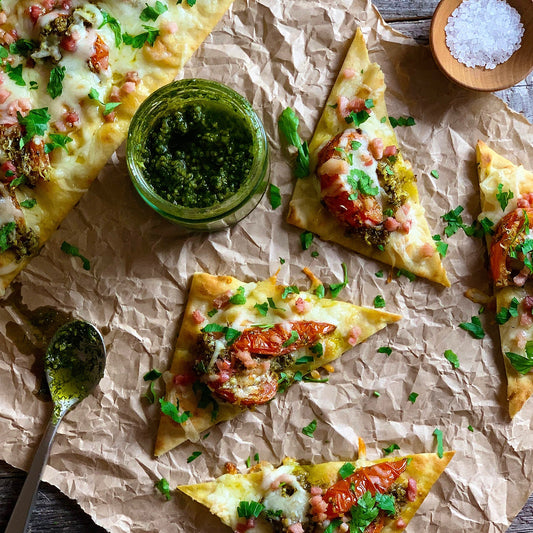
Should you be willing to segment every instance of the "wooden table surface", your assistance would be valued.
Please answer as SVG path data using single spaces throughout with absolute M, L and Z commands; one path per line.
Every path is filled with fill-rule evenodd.
M 83 512 L 77 503 L 63 495 L 58 489 L 46 483 L 42 483 L 40 489 L 36 506 L 30 526 L 32 532 L 39 533 L 61 532 L 66 533 L 105 533 L 105 530 L 94 524 L 90 517 Z M 383 17 L 394 28 L 414 38 L 422 44 L 427 44 L 431 17 L 439 0 L 373 0 Z M 26 474 L 4 462 L 0 461 L 0 530 L 4 530 Z M 533 75 L 530 75 L 527 79 L 510 89 L 496 93 L 500 97 L 513 109 L 525 115 L 533 123 Z M 533 494 L 523 509 L 513 522 L 507 533 L 533 533 Z M 460 530 L 459 523 L 456 530 Z

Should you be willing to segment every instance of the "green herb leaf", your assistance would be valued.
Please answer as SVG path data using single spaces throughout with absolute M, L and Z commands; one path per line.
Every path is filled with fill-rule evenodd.
M 470 424 L 467 428 L 469 431 L 474 432 L 474 429 Z
M 146 4 L 146 8 L 142 11 L 139 17 L 141 21 L 147 22 L 150 21 L 155 21 L 159 16 L 168 11 L 168 7 L 164 4 L 158 0 L 152 8 Z
M 334 533 L 337 529 L 342 523 L 342 519 L 338 518 L 332 520 L 328 526 L 324 531 L 324 533 Z
M 159 491 L 162 495 L 164 495 L 167 501 L 171 499 L 169 483 L 165 478 L 161 478 L 155 485 L 155 486 Z
M 25 183 L 26 183 L 27 179 L 25 175 L 23 174 L 20 175 L 20 176 L 11 181 L 9 185 L 10 189 L 14 189 Z
M 297 359 L 295 362 L 296 365 L 306 364 L 311 362 L 315 359 L 313 358 L 315 357 L 307 355 L 309 356 L 303 356 Z
M 317 427 L 317 420 L 313 419 L 309 424 L 302 429 L 302 433 L 307 436 L 309 437 L 313 437 L 313 435 Z
M 391 445 L 387 447 L 382 449 L 385 456 L 391 454 L 394 450 L 398 450 L 401 448 L 396 443 L 392 443 Z
M 72 245 L 65 241 L 64 240 L 61 246 L 61 250 L 65 253 L 74 257 L 77 257 L 81 259 L 84 270 L 90 270 L 90 261 L 82 255 L 80 253 L 78 248 Z
M 413 392 L 409 395 L 408 400 L 409 401 L 414 404 L 416 400 L 419 395 L 418 393 L 414 392 Z
M 398 119 L 389 116 L 389 120 L 393 128 L 396 128 L 397 126 L 406 127 L 414 126 L 415 125 L 415 121 L 413 117 L 409 116 L 410 117 L 399 117 Z
M 379 270 L 379 271 L 375 273 L 375 276 L 379 278 L 383 278 L 384 277 L 384 273 L 383 270 Z
M 381 394 L 377 391 L 374 391 L 373 394 L 375 397 L 380 397 Z
M 21 63 L 16 67 L 12 67 L 10 63 L 5 63 L 5 71 L 10 79 L 15 82 L 16 86 L 26 86 L 26 83 L 22 76 L 22 71 L 23 67 Z
M 238 286 L 236 294 L 229 298 L 229 302 L 234 305 L 244 305 L 246 302 L 246 297 L 244 296 L 244 292 L 245 290 L 243 286 Z
M 179 401 L 177 401 L 177 405 L 165 400 L 164 398 L 160 398 L 159 400 L 161 407 L 161 412 L 166 415 L 170 417 L 175 423 L 181 424 L 188 420 L 191 416 L 191 413 L 188 411 L 183 412 L 180 416 L 179 411 Z
M 279 261 L 281 265 L 285 264 L 286 260 L 284 258 L 280 257 L 279 256 Z
M 187 463 L 190 463 L 196 459 L 201 455 L 202 455 L 202 452 L 198 451 L 194 451 L 187 459 Z
M 39 47 L 39 43 L 36 41 L 25 39 L 19 39 L 15 42 L 9 45 L 9 52 L 12 54 L 17 54 L 26 57 L 35 50 Z M 7 58 L 7 50 L 4 55 L 0 53 L 0 57 Z
M 218 309 L 214 308 L 210 310 L 207 313 L 208 316 L 211 317 L 212 317 L 218 313 Z
M 121 102 L 109 102 L 104 105 L 104 109 L 103 114 L 105 116 L 109 115 L 111 112 L 119 106 L 121 105 Z
M 293 330 L 291 333 L 290 337 L 284 342 L 282 344 L 283 347 L 287 347 L 295 343 L 300 338 L 298 332 Z
M 271 297 L 268 297 L 267 299 L 269 307 L 272 309 L 276 309 L 278 310 L 285 311 L 285 309 L 283 308 L 277 307 L 274 301 Z M 296 293 L 300 293 L 299 292 L 297 288 L 293 286 L 292 288 L 296 290 Z M 287 287 L 285 290 L 289 289 L 291 287 Z M 287 293 L 288 294 L 291 292 Z
M 302 143 L 301 139 L 298 133 L 299 120 L 294 111 L 289 106 L 281 114 L 278 121 L 278 126 L 281 132 L 285 137 L 288 144 L 294 146 L 298 149 L 298 155 L 296 159 L 295 174 L 297 178 L 303 178 L 309 175 L 309 167 L 310 163 L 309 156 L 309 152 L 307 142 Z
M 125 44 L 137 49 L 141 48 L 147 43 L 151 46 L 153 46 L 156 40 L 159 35 L 159 29 L 147 25 L 143 25 L 143 28 L 147 31 L 135 36 L 125 33 L 122 35 L 122 39 Z
M 374 107 L 374 103 L 373 99 L 366 99 L 365 102 L 365 107 L 368 109 L 370 109 Z
M 265 302 L 261 304 L 257 303 L 254 306 L 254 307 L 262 316 L 266 316 L 267 315 L 269 306 L 268 307 L 268 302 Z
M 319 256 L 319 252 L 317 251 L 312 251 L 311 254 L 312 257 L 315 258 Z
M 66 145 L 74 140 L 67 135 L 59 134 L 50 134 L 50 138 L 52 142 L 45 144 L 45 153 L 50 153 L 56 148 L 62 148 L 68 153 L 68 149 Z
M 297 286 L 292 285 L 292 286 L 286 286 L 282 294 L 282 299 L 286 299 L 289 294 L 299 294 L 300 292 Z M 269 298 L 269 302 L 270 304 L 270 300 Z
M 49 81 L 47 87 L 47 91 L 53 100 L 54 99 L 61 95 L 63 91 L 63 81 L 65 77 L 66 71 L 66 66 L 55 66 L 51 71 Z
M 436 170 L 432 170 L 430 173 L 433 178 L 438 179 L 439 179 L 439 172 Z
M 198 400 L 198 407 L 202 409 L 206 409 L 210 405 L 212 405 L 211 421 L 215 421 L 217 419 L 219 412 L 219 405 L 211 393 L 211 391 L 208 386 L 204 383 L 196 380 L 193 384 L 193 391 L 197 396 L 200 395 L 200 397 Z
M 269 189 L 269 198 L 272 209 L 274 209 L 278 208 L 281 204 L 281 196 L 279 187 L 273 184 L 270 184 Z
M 9 222 L 0 227 L 0 252 L 4 252 L 9 249 L 12 245 L 13 241 L 12 242 L 13 233 L 16 228 L 16 222 Z
M 396 275 L 397 277 L 404 276 L 408 278 L 410 282 L 414 281 L 416 279 L 416 275 L 407 270 L 401 268 L 397 271 Z
M 310 347 L 310 351 L 318 357 L 320 357 L 323 355 L 324 351 L 323 346 L 321 343 L 318 343 L 313 346 Z
M 450 362 L 455 369 L 459 368 L 460 367 L 460 363 L 457 355 L 451 350 L 446 350 L 444 353 L 445 358 Z
M 239 505 L 237 509 L 238 515 L 241 518 L 249 518 L 253 517 L 257 518 L 264 509 L 264 505 L 258 502 L 251 500 L 253 501 L 240 501 Z
M 443 458 L 443 453 L 444 455 L 443 448 L 443 435 L 442 431 L 437 428 L 436 428 L 433 433 L 433 434 L 436 438 L 437 442 L 437 453 L 439 457 L 439 458 Z
M 511 317 L 517 317 L 519 313 L 518 310 L 519 300 L 515 297 L 513 297 L 510 304 L 509 309 L 503 306 L 497 314 L 496 316 L 496 320 L 499 324 L 503 324 L 507 322 Z
M 375 308 L 383 308 L 387 305 L 386 304 L 385 300 L 382 295 L 377 295 L 375 298 L 373 303 Z
M 526 358 L 520 355 L 512 352 L 507 352 L 505 353 L 514 369 L 521 374 L 526 375 L 533 367 L 533 341 L 528 341 L 526 344 Z
M 97 28 L 100 29 L 106 25 L 109 25 L 115 37 L 115 44 L 117 48 L 121 46 L 122 40 L 122 32 L 120 24 L 118 20 L 110 15 L 106 11 L 101 11 L 103 17 L 103 21 L 101 25 Z
M 482 230 L 485 235 L 488 234 L 492 235 L 494 232 L 493 228 L 494 224 L 489 218 L 486 217 L 479 221 Z
M 21 141 L 21 148 L 35 136 L 43 136 L 48 128 L 48 124 L 51 118 L 50 114 L 48 112 L 48 108 L 42 108 L 38 109 L 33 109 L 24 117 L 17 111 L 17 116 L 19 123 L 26 129 L 26 134 Z
M 301 244 L 303 250 L 307 250 L 311 245 L 313 241 L 313 237 L 314 237 L 313 233 L 306 231 L 305 231 L 300 234 L 300 238 Z
M 503 192 L 503 184 L 500 183 L 499 185 L 498 183 L 496 197 L 501 207 L 502 211 L 505 211 L 506 208 L 510 199 L 514 197 L 513 191 L 509 191 Z
M 387 355 L 388 356 L 390 356 L 392 352 L 392 349 L 389 347 L 384 346 L 379 348 L 378 348 L 377 352 L 379 353 L 383 353 Z
M 37 200 L 34 198 L 29 198 L 25 200 L 21 202 L 20 201 L 20 206 L 26 208 L 26 209 L 30 209 L 34 207 L 37 203 Z
M 358 112 L 352 111 L 345 119 L 346 123 L 351 124 L 353 123 L 354 127 L 357 128 L 362 124 L 368 120 L 370 116 L 368 112 L 364 109 Z
M 152 381 L 157 379 L 162 376 L 162 373 L 156 369 L 151 369 L 150 371 L 146 373 L 143 377 L 144 381 Z
M 147 403 L 153 404 L 155 401 L 155 389 L 154 382 L 152 381 L 149 386 L 146 392 L 143 396 L 149 402 Z
M 459 327 L 469 332 L 471 336 L 477 339 L 482 339 L 485 335 L 481 322 L 478 316 L 473 316 L 470 323 L 463 323 L 459 324 Z
M 348 462 L 343 464 L 339 470 L 339 475 L 343 480 L 350 476 L 355 470 L 355 468 L 353 464 Z
M 315 290 L 315 295 L 320 299 L 324 298 L 325 294 L 325 288 L 323 284 L 322 284 L 318 286 L 317 287 Z
M 341 264 L 343 270 L 344 278 L 343 282 L 341 283 L 331 284 L 329 287 L 331 294 L 332 298 L 336 298 L 343 288 L 347 286 L 348 282 L 347 268 L 345 263 Z

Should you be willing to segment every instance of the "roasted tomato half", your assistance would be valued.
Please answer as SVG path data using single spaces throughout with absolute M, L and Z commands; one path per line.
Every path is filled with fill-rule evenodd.
M 527 280 L 532 275 L 530 269 L 524 265 L 525 256 L 521 251 L 522 246 L 528 237 L 529 229 L 533 223 L 533 208 L 518 208 L 504 216 L 497 226 L 492 241 L 490 249 L 490 261 L 491 273 L 495 286 L 499 288 L 514 284 L 522 287 Z
M 369 140 L 364 134 L 356 130 L 348 130 L 337 135 L 326 144 L 319 152 L 317 164 L 317 175 L 320 181 L 322 199 L 328 209 L 343 225 L 354 228 L 369 226 L 377 226 L 383 222 L 383 213 L 382 206 L 375 195 L 365 194 L 360 190 L 355 190 L 350 183 L 351 166 L 361 171 L 375 174 L 377 163 L 369 148 Z M 358 178 L 352 178 L 357 182 Z M 354 165 L 350 165 L 350 160 Z
M 404 459 L 392 462 L 385 462 L 359 469 L 345 479 L 337 482 L 326 491 L 323 499 L 328 505 L 326 512 L 328 518 L 332 519 L 348 512 L 352 506 L 357 504 L 358 499 L 368 491 L 370 491 L 373 497 L 377 492 L 384 494 L 405 470 L 407 463 L 407 459 Z

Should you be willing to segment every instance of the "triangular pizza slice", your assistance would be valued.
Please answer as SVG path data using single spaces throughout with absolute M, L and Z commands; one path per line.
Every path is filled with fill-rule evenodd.
M 195 485 L 178 486 L 179 490 L 206 507 L 225 524 L 237 532 L 260 533 L 310 533 L 321 532 L 336 533 L 352 531 L 371 533 L 390 533 L 404 530 L 455 453 L 447 452 L 441 457 L 434 453 L 416 454 L 400 458 L 388 458 L 372 461 L 361 458 L 350 463 L 332 462 L 314 465 L 302 464 L 287 457 L 279 467 L 263 462 L 255 466 L 246 474 L 225 474 L 213 481 Z
M 450 285 L 425 218 L 424 209 L 420 204 L 414 175 L 409 161 L 404 159 L 386 109 L 384 76 L 377 63 L 370 63 L 362 32 L 358 29 L 309 146 L 311 174 L 306 178 L 298 179 L 289 208 L 288 222 L 316 234 L 324 240 L 333 241 L 362 254 L 446 286 Z
M 533 342 L 533 263 L 531 253 L 533 249 L 533 173 L 511 163 L 479 140 L 476 149 L 482 208 L 479 220 L 485 229 L 490 262 L 490 270 L 495 292 L 497 307 L 497 318 L 508 383 L 509 412 L 511 417 L 515 416 L 533 392 Z
M 166 397 L 160 400 L 162 413 L 154 452 L 157 457 L 187 440 L 198 441 L 200 432 L 221 421 L 232 419 L 244 410 L 266 403 L 283 391 L 295 381 L 320 379 L 315 370 L 329 363 L 388 324 L 399 320 L 401 316 L 376 309 L 364 308 L 345 302 L 324 298 L 324 286 L 310 272 L 306 271 L 313 281 L 310 291 L 301 291 L 295 286 L 277 285 L 275 275 L 265 281 L 246 283 L 229 276 L 215 276 L 205 273 L 196 273 L 193 278 L 171 368 L 165 375 Z

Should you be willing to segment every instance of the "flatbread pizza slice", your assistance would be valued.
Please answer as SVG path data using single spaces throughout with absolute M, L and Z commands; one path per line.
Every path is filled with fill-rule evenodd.
M 507 394 L 511 419 L 519 411 L 533 392 L 533 314 L 533 264 L 531 254 L 533 247 L 533 173 L 514 164 L 491 149 L 483 141 L 478 141 L 476 150 L 482 209 L 479 220 L 485 229 L 490 263 L 490 272 L 494 287 L 497 306 L 497 319 L 508 384 Z
M 195 485 L 178 486 L 179 490 L 206 507 L 226 525 L 236 532 L 261 533 L 311 533 L 320 532 L 337 533 L 351 531 L 370 533 L 391 533 L 404 530 L 455 453 L 446 451 L 441 458 L 435 453 L 416 454 L 400 458 L 388 458 L 372 461 L 361 458 L 349 463 L 333 462 L 314 465 L 302 464 L 287 457 L 279 467 L 263 462 L 255 466 L 246 474 L 225 474 L 213 481 Z
M 313 283 L 310 291 L 301 291 L 295 286 L 277 285 L 275 276 L 264 281 L 245 283 L 229 276 L 215 276 L 205 273 L 194 274 L 170 372 L 164 374 L 166 385 L 166 397 L 160 400 L 162 413 L 154 453 L 158 456 L 188 440 L 199 441 L 199 433 L 219 422 L 232 419 L 245 410 L 268 402 L 296 381 L 319 379 L 319 375 L 309 373 L 335 360 L 352 347 L 364 341 L 370 336 L 401 317 L 381 310 L 361 307 L 345 302 L 324 298 L 324 286 L 308 271 Z
M 50 237 L 67 214 L 81 198 L 111 155 L 125 138 L 131 118 L 143 100 L 156 89 L 172 81 L 179 71 L 227 10 L 233 0 L 189 0 L 166 2 L 137 0 L 117 1 L 57 0 L 2 0 L 0 7 L 0 69 L 3 73 L 0 91 L 0 295 Z
M 446 286 L 450 285 L 434 243 L 419 198 L 411 165 L 403 156 L 389 119 L 385 103 L 385 85 L 383 73 L 377 63 L 370 63 L 362 32 L 358 29 L 327 102 L 309 146 L 311 174 L 306 178 L 297 180 L 289 210 L 288 222 L 316 234 L 322 239 L 338 243 L 349 249 Z

